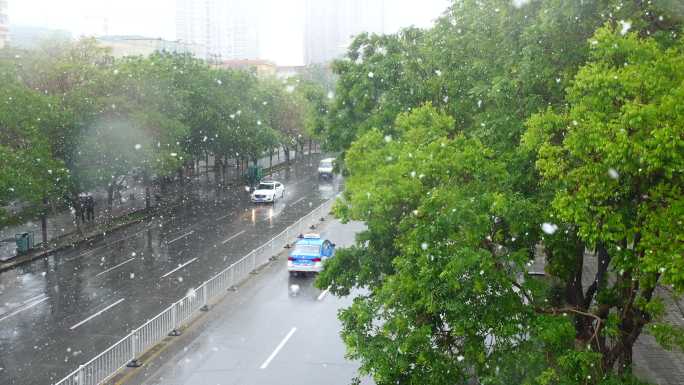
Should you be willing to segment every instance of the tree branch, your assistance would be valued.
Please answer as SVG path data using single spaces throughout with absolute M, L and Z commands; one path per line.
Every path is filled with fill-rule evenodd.
M 597 337 L 598 333 L 602 326 L 603 320 L 598 315 L 588 312 L 574 308 L 552 308 L 546 309 L 536 308 L 537 311 L 546 314 L 551 314 L 556 315 L 564 313 L 572 313 L 576 314 L 596 320 L 597 324 L 592 335 L 589 341 L 596 339 L 597 346 L 600 346 L 600 342 Z

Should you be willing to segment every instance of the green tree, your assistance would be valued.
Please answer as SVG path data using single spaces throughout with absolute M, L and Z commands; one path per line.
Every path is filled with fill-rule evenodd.
M 64 187 L 67 173 L 63 162 L 55 158 L 49 138 L 49 134 L 53 127 L 61 124 L 61 118 L 57 100 L 27 88 L 16 80 L 16 73 L 12 69 L 2 68 L 0 72 L 0 101 L 0 173 L 0 207 L 17 200 L 30 204 L 42 204 L 44 199 L 61 196 Z M 0 222 L 7 219 L 7 214 L 0 209 Z
M 527 140 L 529 146 L 540 140 L 538 166 L 545 182 L 554 190 L 553 208 L 559 219 L 574 226 L 587 248 L 597 251 L 598 259 L 593 262 L 595 273 L 591 286 L 584 292 L 581 287 L 565 287 L 575 292 L 570 303 L 572 307 L 591 314 L 592 319 L 576 324 L 577 335 L 595 351 L 601 353 L 604 370 L 616 368 L 621 371 L 631 367 L 633 344 L 648 324 L 662 340 L 666 336 L 657 329 L 667 330 L 667 338 L 682 341 L 683 331 L 665 323 L 663 299 L 654 294 L 659 285 L 668 285 L 677 293 L 684 291 L 683 233 L 684 209 L 682 172 L 684 164 L 684 111 L 679 104 L 684 91 L 684 40 L 679 40 L 673 47 L 665 48 L 652 38 L 642 39 L 631 33 L 623 36 L 609 28 L 599 30 L 592 41 L 591 60 L 578 74 L 567 96 L 569 108 L 561 113 L 548 112 L 531 118 Z M 548 255 L 552 266 L 558 266 L 566 283 L 571 276 L 581 277 L 585 256 L 583 252 L 573 255 Z
M 642 291 L 656 284 L 639 285 L 628 308 L 619 306 L 614 297 L 624 293 L 614 290 L 612 280 L 621 268 L 605 268 L 617 262 L 600 238 L 588 238 L 586 228 L 611 227 L 611 239 L 625 254 L 634 244 L 627 226 L 597 222 L 588 193 L 576 187 L 591 181 L 589 170 L 598 174 L 594 149 L 614 138 L 601 131 L 601 123 L 578 134 L 574 147 L 565 148 L 564 141 L 577 123 L 605 109 L 601 102 L 617 111 L 600 119 L 616 117 L 624 100 L 612 101 L 604 96 L 611 87 L 583 74 L 597 66 L 596 46 L 619 52 L 621 45 L 611 46 L 596 29 L 607 23 L 633 32 L 663 52 L 671 48 L 670 68 L 651 80 L 672 88 L 681 80 L 676 75 L 681 18 L 670 3 L 622 2 L 606 0 L 571 2 L 557 0 L 533 1 L 516 8 L 508 1 L 458 0 L 430 30 L 407 30 L 393 36 L 360 36 L 353 42 L 346 59 L 334 64 L 339 81 L 326 135 L 334 147 L 343 151 L 350 176 L 346 182 L 345 202 L 336 208 L 340 218 L 366 221 L 368 227 L 354 247 L 343 251 L 327 266 L 318 283 L 344 295 L 359 287 L 368 291 L 342 312 L 343 336 L 352 356 L 362 362 L 362 373 L 371 374 L 377 383 L 435 383 L 476 381 L 485 384 L 598 384 L 637 383 L 629 375 L 632 342 L 643 329 L 635 315 L 661 316 L 660 303 Z M 529 263 L 541 254 L 546 254 L 548 281 L 528 278 Z M 683 339 L 673 326 L 660 324 L 654 329 L 659 340 L 672 346 Z M 612 200 L 614 191 L 588 188 L 595 196 L 610 201 L 600 212 L 633 210 Z M 594 283 L 583 287 L 581 272 L 592 263 L 598 274 Z M 616 53 L 613 65 L 631 69 L 624 52 Z M 647 80 L 639 80 L 636 70 L 628 75 L 650 96 Z M 590 164 L 580 172 L 575 153 L 581 153 Z M 681 182 L 677 175 L 666 188 L 676 195 Z M 668 218 L 677 218 L 678 202 L 658 202 L 673 209 Z M 612 166 L 599 161 L 604 179 Z M 648 272 L 648 265 L 636 263 L 634 270 Z M 661 218 L 657 205 L 646 215 Z M 681 121 L 673 117 L 671 127 L 681 130 Z M 677 170 L 679 160 L 669 157 L 670 167 Z M 682 254 L 668 245 L 663 253 Z M 567 116 L 580 103 L 574 119 Z M 659 59 L 643 65 L 656 68 Z M 647 100 L 639 95 L 634 104 Z M 622 330 L 637 332 L 627 337 Z M 671 240 L 682 235 L 670 232 Z M 573 91 L 584 80 L 584 88 Z

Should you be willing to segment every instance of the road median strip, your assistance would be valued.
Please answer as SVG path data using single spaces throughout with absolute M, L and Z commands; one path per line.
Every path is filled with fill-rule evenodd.
M 266 360 L 260 367 L 261 370 L 266 369 L 271 362 L 285 345 L 292 336 L 297 331 L 297 327 L 293 327 L 280 343 Z
M 180 265 L 174 269 L 168 272 L 159 278 L 164 278 L 172 274 L 190 264 L 196 261 L 199 258 L 194 258 L 185 263 Z
M 72 331 L 86 323 L 100 315 L 124 301 L 126 299 L 121 299 L 111 304 L 105 308 L 92 315 L 85 319 L 70 327 L 69 329 L 72 330 Z

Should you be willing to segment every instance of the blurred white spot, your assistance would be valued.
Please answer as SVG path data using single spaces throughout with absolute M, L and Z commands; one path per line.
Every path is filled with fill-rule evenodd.
M 543 223 L 542 225 L 542 229 L 544 233 L 551 235 L 555 233 L 558 229 L 558 226 L 554 224 L 550 223 Z
M 619 22 L 621 26 L 621 31 L 619 32 L 623 35 L 625 35 L 631 28 L 631 22 L 629 21 L 620 20 Z
M 529 4 L 530 0 L 512 0 L 512 5 L 516 8 L 521 8 L 526 5 Z
M 178 282 L 182 283 L 183 281 L 183 277 L 181 276 L 182 277 L 178 277 Z
M 616 180 L 619 179 L 619 173 L 613 168 L 611 168 L 608 170 L 608 174 L 611 178 Z
M 384 138 L 385 142 L 387 142 L 388 143 L 392 141 L 392 136 L 390 135 L 386 135 Z
M 427 250 L 428 248 L 428 243 L 424 242 L 421 245 L 422 250 Z
M 374 78 L 374 74 L 373 72 L 369 72 L 368 75 L 369 78 Z
M 140 144 L 135 144 L 134 148 L 137 150 L 140 150 L 142 147 L 142 145 Z
M 460 362 L 464 360 L 464 356 L 460 355 L 457 356 L 457 361 Z
M 135 273 L 130 273 L 130 279 L 134 279 L 135 277 Z
M 300 290 L 300 286 L 296 284 L 292 284 L 291 286 L 290 284 L 290 293 L 294 296 L 298 295 L 298 294 Z
M 131 255 L 131 256 L 135 257 L 137 255 L 136 252 L 132 252 Z

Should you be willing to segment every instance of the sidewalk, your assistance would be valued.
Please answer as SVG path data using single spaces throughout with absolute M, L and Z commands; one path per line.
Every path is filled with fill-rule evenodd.
M 356 376 L 359 364 L 345 358 L 346 348 L 339 335 L 341 326 L 336 314 L 340 309 L 351 305 L 353 297 L 338 298 L 313 286 L 314 277 L 290 277 L 286 269 L 287 252 L 282 252 L 277 260 L 267 265 L 239 286 L 236 292 L 232 292 L 184 330 L 180 337 L 169 337 L 142 358 L 143 367 L 136 369 L 126 369 L 109 383 L 124 384 L 167 385 L 193 385 L 216 384 L 229 385 L 286 384 L 317 385 L 321 384 L 346 385 Z M 329 218 L 319 229 L 323 237 L 332 239 L 341 247 L 353 244 L 355 234 L 365 227 L 359 222 L 344 224 Z M 372 384 L 369 378 L 363 378 L 361 384 Z
M 34 253 L 43 253 L 48 249 L 58 247 L 61 239 L 67 237 L 72 238 L 78 231 L 75 215 L 68 211 L 53 212 L 48 216 L 47 225 L 47 238 L 50 245 L 42 245 L 42 234 L 40 217 L 22 224 L 0 227 L 0 265 L 4 262 L 11 262 L 16 255 L 15 235 L 26 232 L 33 232 L 35 244 Z M 167 191 L 162 196 L 162 201 L 169 202 L 191 192 L 201 199 L 206 200 L 214 199 L 216 192 L 215 178 L 213 169 L 213 164 L 209 164 L 210 171 L 205 172 L 207 165 L 201 162 L 200 171 L 189 182 L 181 184 L 176 182 L 171 185 L 166 186 Z M 132 182 L 126 190 L 121 193 L 121 200 L 114 200 L 111 218 L 116 219 L 145 209 L 145 187 L 141 184 Z M 104 189 L 92 192 L 95 199 L 95 221 L 79 224 L 83 234 L 90 234 L 108 224 L 107 217 L 107 195 Z M 226 175 L 227 180 L 237 180 L 239 176 L 236 167 L 230 167 Z M 275 154 L 273 160 L 273 167 L 284 163 L 285 157 L 281 150 L 280 160 Z M 259 159 L 258 164 L 265 168 L 269 168 L 269 156 Z M 151 207 L 157 206 L 157 202 L 153 193 L 151 199 Z M 132 195 L 134 199 L 130 199 Z

